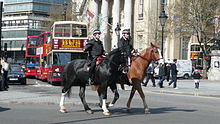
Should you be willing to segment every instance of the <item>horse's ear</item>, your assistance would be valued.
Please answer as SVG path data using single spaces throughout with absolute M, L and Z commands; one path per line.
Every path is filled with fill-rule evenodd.
M 151 47 L 154 48 L 154 47 L 159 48 L 159 44 L 157 43 L 153 44 L 151 41 Z

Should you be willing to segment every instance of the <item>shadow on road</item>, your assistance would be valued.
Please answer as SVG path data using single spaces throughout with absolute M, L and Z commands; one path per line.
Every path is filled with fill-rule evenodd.
M 194 112 L 198 110 L 192 109 L 181 109 L 174 107 L 165 107 L 163 108 L 151 108 L 150 110 L 152 115 L 153 114 L 159 114 L 166 113 L 174 111 L 188 112 Z
M 133 108 L 132 107 L 131 112 L 127 112 L 126 108 L 119 108 L 115 109 L 112 109 L 110 110 L 111 114 L 110 116 L 102 116 L 93 118 L 81 119 L 69 121 L 58 122 L 56 123 L 50 123 L 53 124 L 65 124 L 80 123 L 87 122 L 93 120 L 102 120 L 112 118 L 120 118 L 126 116 L 140 115 L 144 115 L 144 109 L 142 108 Z M 175 107 L 167 107 L 165 108 L 154 108 L 150 109 L 152 115 L 153 114 L 161 114 L 170 112 L 175 111 L 190 112 L 194 112 L 198 110 L 186 109 L 179 109 Z M 93 110 L 94 113 L 102 113 L 102 110 L 98 109 Z M 70 111 L 70 113 L 75 112 L 83 112 L 83 110 L 79 110 L 81 111 Z
M 6 111 L 10 110 L 10 108 L 6 108 L 0 107 L 0 112 Z

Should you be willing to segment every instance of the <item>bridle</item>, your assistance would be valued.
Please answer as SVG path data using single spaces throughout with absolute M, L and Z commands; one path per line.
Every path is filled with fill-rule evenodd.
M 154 48 L 151 48 L 150 58 L 153 60 Z M 138 55 L 139 57 L 145 60 L 150 61 L 148 59 L 140 55 Z

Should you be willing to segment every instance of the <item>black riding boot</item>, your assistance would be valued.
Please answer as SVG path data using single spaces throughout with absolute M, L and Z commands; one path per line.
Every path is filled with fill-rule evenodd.
M 93 75 L 94 71 L 94 67 L 92 65 L 89 70 L 89 78 L 88 82 L 90 85 L 94 85 L 94 73 Z

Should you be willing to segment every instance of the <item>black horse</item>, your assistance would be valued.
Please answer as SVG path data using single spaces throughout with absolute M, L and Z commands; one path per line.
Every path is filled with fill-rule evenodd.
M 115 96 L 111 104 L 114 104 L 117 100 L 119 98 L 119 94 L 117 90 L 116 83 L 120 74 L 120 71 L 118 70 L 119 66 L 125 62 L 124 58 L 122 54 L 118 49 L 115 49 L 109 53 L 96 68 L 94 76 L 94 80 L 99 86 L 98 85 L 97 91 L 99 95 L 100 102 L 103 110 L 103 114 L 105 115 L 109 115 L 110 114 L 107 108 L 106 102 L 107 96 L 107 87 L 109 86 L 112 90 L 114 92 Z M 89 74 L 87 65 L 88 61 L 85 59 L 77 59 L 72 61 L 72 62 L 65 66 L 64 70 L 63 79 L 63 86 L 60 104 L 60 112 L 64 112 L 63 113 L 67 112 L 67 111 L 64 106 L 64 102 L 65 98 L 66 95 L 70 96 L 72 86 L 80 86 L 79 96 L 80 96 L 82 104 L 84 105 L 84 108 L 87 113 L 93 113 L 91 109 L 89 107 L 85 99 L 85 92 L 86 86 L 88 83 Z

